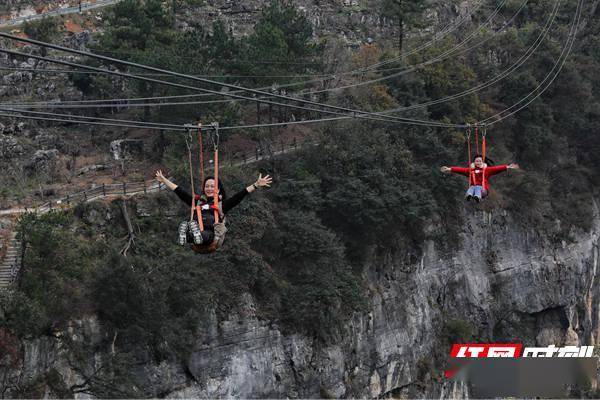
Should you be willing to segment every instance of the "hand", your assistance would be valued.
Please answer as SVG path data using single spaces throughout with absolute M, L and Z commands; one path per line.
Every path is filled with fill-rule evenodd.
M 158 182 L 163 184 L 169 188 L 171 190 L 175 190 L 178 186 L 172 182 L 167 178 L 163 175 L 162 170 L 157 170 L 155 174 L 155 178 Z
M 446 166 L 442 166 L 440 169 L 441 172 L 446 173 L 451 172 L 451 168 L 450 168 Z
M 264 177 L 262 177 L 262 174 L 259 174 L 259 176 L 255 184 L 258 187 L 270 187 L 270 185 L 272 182 L 272 178 L 268 175 L 267 175 Z
M 159 182 L 161 183 L 165 183 L 166 179 L 163 174 L 162 171 L 163 170 L 157 170 L 155 174 L 155 179 Z
M 507 166 L 508 169 L 518 169 L 520 168 L 518 164 L 514 163 L 512 163 Z

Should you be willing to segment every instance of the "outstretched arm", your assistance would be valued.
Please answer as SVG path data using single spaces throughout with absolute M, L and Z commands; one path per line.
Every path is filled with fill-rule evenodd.
M 506 165 L 501 165 L 489 167 L 486 168 L 486 173 L 488 176 L 492 176 L 497 174 L 508 170 L 509 169 L 519 169 L 519 165 L 517 164 L 512 163 L 510 164 Z
M 445 173 L 450 173 L 450 172 L 466 176 L 468 177 L 470 174 L 470 168 L 458 167 L 452 167 L 443 166 L 440 170 Z
M 272 182 L 272 178 L 268 175 L 264 177 L 260 174 L 256 182 L 229 198 L 224 201 L 222 206 L 223 210 L 223 213 L 227 213 L 230 210 L 236 206 L 245 198 L 247 194 L 254 192 L 257 188 L 262 187 L 269 187 Z
M 174 191 L 177 196 L 186 204 L 191 205 L 192 201 L 191 195 L 172 182 L 164 176 L 161 170 L 157 170 L 155 176 L 157 181 L 164 184 L 166 186 L 171 190 Z
M 169 188 L 171 190 L 175 190 L 178 186 L 172 182 L 163 175 L 162 170 L 157 170 L 155 174 L 155 178 L 158 182 L 163 184 Z

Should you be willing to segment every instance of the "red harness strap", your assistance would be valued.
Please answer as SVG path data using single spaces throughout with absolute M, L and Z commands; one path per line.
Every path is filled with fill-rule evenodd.
M 486 170 L 487 166 L 486 157 L 486 139 L 487 131 L 484 125 L 482 136 L 482 159 L 484 163 L 484 167 L 482 173 L 483 174 L 482 179 L 482 185 L 484 189 L 487 187 L 487 183 Z
M 203 146 L 202 133 L 201 129 L 202 125 L 199 121 L 198 124 L 198 133 L 199 149 L 200 171 L 201 182 L 205 183 L 204 182 L 205 177 L 204 164 L 204 157 Z
M 204 167 L 203 148 L 203 144 L 201 128 L 201 124 L 202 123 L 198 122 L 198 133 L 199 151 L 200 171 L 201 181 L 204 185 Z M 199 227 L 201 231 L 204 231 L 203 218 L 202 220 L 201 206 L 196 204 L 196 214 L 198 218 Z M 203 192 L 204 188 L 201 188 L 201 192 Z

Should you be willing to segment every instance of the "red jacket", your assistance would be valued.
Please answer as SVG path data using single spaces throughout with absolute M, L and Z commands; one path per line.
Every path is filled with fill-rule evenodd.
M 458 167 L 451 167 L 451 172 L 455 173 L 469 177 L 469 185 L 477 185 L 482 186 L 485 191 L 489 189 L 488 181 L 490 177 L 499 173 L 506 171 L 508 166 L 506 165 L 499 165 L 495 166 L 480 168 Z

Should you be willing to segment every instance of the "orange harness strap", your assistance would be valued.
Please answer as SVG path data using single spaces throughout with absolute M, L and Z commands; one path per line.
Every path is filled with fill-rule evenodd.
M 216 191 L 213 197 L 213 204 L 214 218 L 215 224 L 219 223 L 220 212 L 219 211 L 219 153 L 218 149 L 219 143 L 219 131 L 218 133 L 219 126 L 217 122 L 213 123 L 214 131 L 213 145 L 214 147 L 214 167 L 215 189 Z

